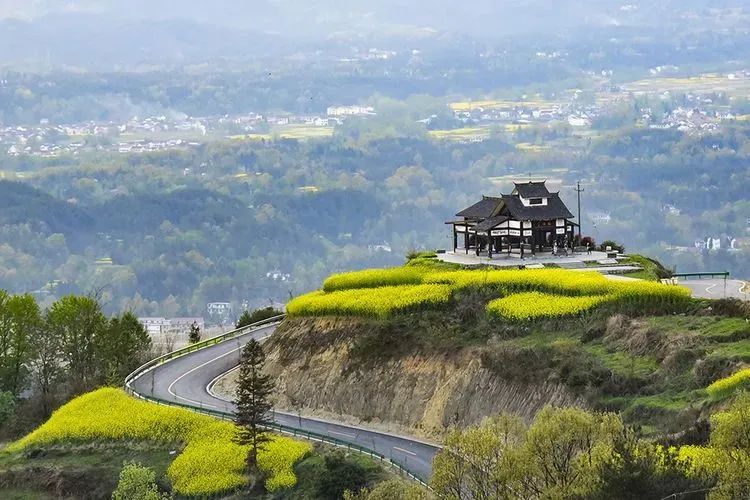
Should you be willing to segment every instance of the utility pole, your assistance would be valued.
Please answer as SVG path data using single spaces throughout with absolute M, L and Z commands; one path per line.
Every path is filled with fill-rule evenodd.
M 577 192 L 577 196 L 578 218 L 578 225 L 579 223 L 578 231 L 579 241 L 581 238 L 581 227 L 582 223 L 581 214 L 581 193 L 585 190 L 580 186 L 580 179 L 577 183 L 575 191 Z

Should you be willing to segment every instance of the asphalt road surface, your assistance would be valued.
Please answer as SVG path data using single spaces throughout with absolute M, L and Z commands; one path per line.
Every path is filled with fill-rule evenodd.
M 737 298 L 745 300 L 750 300 L 750 286 L 745 287 L 745 282 L 739 280 L 729 279 L 726 280 L 722 279 L 696 279 L 694 280 L 679 280 L 679 284 L 690 288 L 694 297 L 714 299 L 725 298 Z
M 229 340 L 174 359 L 159 365 L 133 382 L 132 387 L 139 394 L 177 402 L 197 407 L 233 412 L 234 405 L 209 393 L 209 386 L 222 375 L 238 365 L 240 350 L 251 337 L 261 340 L 271 335 L 275 329 L 275 325 L 270 325 Z M 425 481 L 430 478 L 432 461 L 439 448 L 416 439 L 388 434 L 357 427 L 274 411 L 274 419 L 279 423 L 289 427 L 313 432 L 365 447 L 392 459 Z

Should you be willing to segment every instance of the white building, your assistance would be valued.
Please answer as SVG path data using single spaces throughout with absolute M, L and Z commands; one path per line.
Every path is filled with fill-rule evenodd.
M 353 106 L 333 106 L 327 108 L 327 116 L 346 116 L 369 115 L 375 114 L 373 107 Z
M 203 317 L 178 317 L 174 318 L 154 317 L 143 317 L 138 319 L 146 329 L 147 333 L 152 337 L 157 337 L 166 335 L 185 336 L 189 333 L 191 326 L 195 324 L 203 331 L 205 327 L 205 323 Z
M 166 332 L 171 322 L 167 319 L 162 317 L 142 317 L 138 318 L 141 323 L 145 328 L 148 334 L 152 337 L 160 335 Z

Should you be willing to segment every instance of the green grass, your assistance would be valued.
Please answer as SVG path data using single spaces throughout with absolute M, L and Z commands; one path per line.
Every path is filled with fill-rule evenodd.
M 617 374 L 630 377 L 646 378 L 659 369 L 659 363 L 655 358 L 650 356 L 634 356 L 622 351 L 610 351 L 604 346 L 600 344 L 585 345 L 584 349 L 598 359 L 608 369 Z
M 626 398 L 621 398 L 625 401 L 629 402 L 629 406 L 634 407 L 642 407 L 665 410 L 666 411 L 680 411 L 686 407 L 694 398 L 695 394 L 689 391 L 683 391 L 678 393 L 668 394 L 659 394 L 653 395 L 637 396 Z
M 108 497 L 116 486 L 120 472 L 125 462 L 135 461 L 154 469 L 158 481 L 165 482 L 166 471 L 175 455 L 169 453 L 179 451 L 179 447 L 148 445 L 141 443 L 113 444 L 79 445 L 65 444 L 46 447 L 39 449 L 33 454 L 22 452 L 0 454 L 0 476 L 9 478 L 0 494 L 3 499 L 11 498 L 28 499 L 99 497 Z M 61 489 L 62 497 L 58 496 L 57 487 Z
M 746 362 L 750 362 L 750 340 L 743 340 L 741 341 L 721 344 L 712 350 L 711 356 L 715 356 L 738 360 Z
M 112 444 L 80 445 L 67 444 L 53 445 L 40 449 L 33 457 L 23 452 L 17 452 L 9 454 L 0 454 L 0 470 L 10 467 L 31 464 L 78 468 L 82 467 L 115 468 L 118 472 L 124 462 L 137 461 L 154 469 L 158 477 L 163 476 L 175 455 L 169 453 L 180 451 L 180 446 L 169 446 L 149 445 L 141 443 L 130 443 L 126 445 Z
M 718 342 L 728 342 L 750 338 L 750 324 L 744 318 L 731 318 L 715 316 L 659 316 L 648 318 L 648 323 L 662 332 L 673 333 L 694 332 Z
M 524 348 L 544 346 L 562 342 L 567 342 L 577 340 L 577 332 L 563 332 L 545 329 L 543 330 L 534 330 L 531 334 L 521 337 L 514 338 L 504 341 L 506 344 Z
M 654 276 L 651 272 L 643 270 L 638 271 L 633 271 L 622 274 L 627 277 L 644 280 L 654 280 Z
M 629 258 L 620 264 L 633 264 L 640 265 L 643 269 L 639 271 L 635 271 L 625 274 L 626 276 L 651 281 L 658 281 L 662 278 L 667 276 L 671 273 L 657 261 L 641 255 L 635 254 L 629 256 Z

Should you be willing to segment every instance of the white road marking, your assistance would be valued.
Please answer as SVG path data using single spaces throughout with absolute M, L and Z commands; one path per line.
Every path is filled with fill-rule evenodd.
M 213 397 L 224 401 L 231 402 L 231 400 L 221 397 L 214 393 L 212 389 L 213 385 L 221 378 L 225 376 L 234 371 L 238 370 L 240 368 L 239 364 L 226 372 L 220 374 L 212 380 L 207 384 L 205 389 L 208 394 Z M 267 335 L 267 336 L 257 339 L 259 342 L 269 338 L 271 334 Z M 237 348 L 233 351 L 236 352 Z
M 415 456 L 416 456 L 416 453 L 412 452 L 413 451 L 406 450 L 402 448 L 396 447 L 394 445 L 393 449 L 410 455 Z
M 356 436 L 351 434 L 341 432 L 333 430 L 329 430 L 328 432 L 332 434 L 336 434 L 348 437 L 354 439 L 356 438 Z
M 191 369 L 177 377 L 168 387 L 168 392 L 176 398 L 204 407 L 209 407 L 219 409 L 224 409 L 220 407 L 180 396 L 173 391 L 173 386 L 185 377 L 198 370 L 220 359 L 236 352 L 243 347 L 238 347 L 218 356 Z M 268 336 L 259 339 L 262 340 L 268 337 Z
M 714 293 L 711 290 L 718 285 L 715 283 L 705 288 L 706 293 L 710 294 Z

